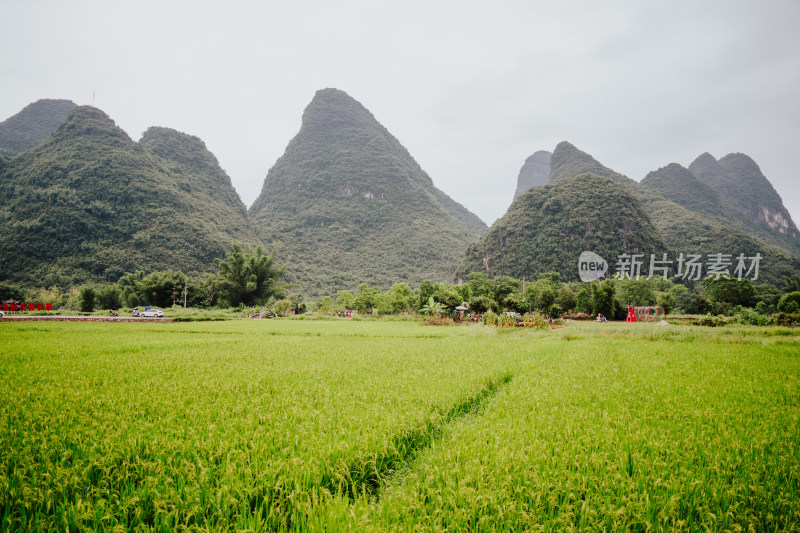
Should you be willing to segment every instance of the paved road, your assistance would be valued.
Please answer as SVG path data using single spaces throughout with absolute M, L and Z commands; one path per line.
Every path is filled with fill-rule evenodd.
M 5 317 L 0 318 L 0 321 L 78 321 L 101 322 L 171 322 L 173 318 L 158 318 L 102 316 L 74 316 L 52 315 L 35 316 L 17 315 L 12 315 L 6 314 Z

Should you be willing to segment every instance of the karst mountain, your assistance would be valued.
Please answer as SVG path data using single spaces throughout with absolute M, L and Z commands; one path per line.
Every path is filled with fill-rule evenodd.
M 113 282 L 126 272 L 178 270 L 191 274 L 216 271 L 216 259 L 225 255 L 233 242 L 279 247 L 278 261 L 288 263 L 287 278 L 301 295 L 310 299 L 369 283 L 384 289 L 400 281 L 416 287 L 423 281 L 463 280 L 472 270 L 530 279 L 543 272 L 559 271 L 565 280 L 577 279 L 576 257 L 583 251 L 594 251 L 612 263 L 620 253 L 762 254 L 761 280 L 779 284 L 800 270 L 800 233 L 776 191 L 753 159 L 737 152 L 718 159 L 705 152 L 687 167 L 672 163 L 655 170 L 638 182 L 609 168 L 568 142 L 561 142 L 551 151 L 536 151 L 522 164 L 512 205 L 491 228 L 439 188 L 402 145 L 362 104 L 339 89 L 319 90 L 303 113 L 300 130 L 267 173 L 261 193 L 248 211 L 228 177 L 201 139 L 169 128 L 151 126 L 136 143 L 101 110 L 64 100 L 38 100 L 0 124 L 0 281 L 32 286 L 68 286 L 86 282 Z
M 0 268 L 5 280 L 38 286 L 67 285 L 88 281 L 113 281 L 126 272 L 176 270 L 191 273 L 215 271 L 214 258 L 223 257 L 233 241 L 256 242 L 243 205 L 227 176 L 200 139 L 169 129 L 152 127 L 137 144 L 101 110 L 88 106 L 74 107 L 45 141 L 9 159 L 0 171 Z
M 75 103 L 69 100 L 42 99 L 28 105 L 15 115 L 0 123 L 0 156 L 10 158 L 28 149 L 36 146 L 43 142 L 64 120 L 69 112 L 76 107 Z
M 477 243 L 473 244 L 459 267 L 459 275 L 480 268 L 493 274 L 534 277 L 550 265 L 567 279 L 577 279 L 576 259 L 582 250 L 596 251 L 595 221 L 589 224 L 584 213 L 585 202 L 559 202 L 560 215 L 547 200 L 552 196 L 582 198 L 573 180 L 575 176 L 590 175 L 608 178 L 604 183 L 594 182 L 589 193 L 608 200 L 609 208 L 601 212 L 598 206 L 594 211 L 599 216 L 618 220 L 627 231 L 616 232 L 617 250 L 633 253 L 636 247 L 629 244 L 644 242 L 640 231 L 649 236 L 653 227 L 662 246 L 655 245 L 647 254 L 668 251 L 674 256 L 681 253 L 722 254 L 762 255 L 761 279 L 779 283 L 800 270 L 799 252 L 792 240 L 797 231 L 780 198 L 752 160 L 741 154 L 726 155 L 724 165 L 705 153 L 687 169 L 677 164 L 671 164 L 651 173 L 640 183 L 605 166 L 590 155 L 566 141 L 558 144 L 550 157 L 547 185 L 528 186 L 530 174 L 525 172 L 536 154 L 526 161 L 520 174 L 515 199 L 505 216 L 498 220 Z M 627 197 L 615 185 L 622 185 L 626 194 L 637 200 L 643 210 L 631 218 L 632 213 L 610 199 Z M 556 246 L 541 248 L 547 230 L 569 245 L 560 249 Z M 575 188 L 569 195 L 551 187 L 563 181 Z M 576 218 L 588 222 L 582 233 L 570 221 Z M 536 173 L 540 184 L 544 173 L 541 162 Z M 566 235 L 561 233 L 562 226 L 574 228 Z M 750 197 L 745 192 L 749 187 L 755 191 Z M 530 231 L 531 224 L 540 230 Z
M 288 276 L 310 295 L 335 294 L 337 290 L 352 289 L 362 282 L 385 288 L 396 282 L 405 282 L 417 287 L 422 280 L 450 281 L 468 245 L 479 237 L 486 227 L 477 217 L 434 186 L 432 180 L 395 137 L 360 103 L 340 89 L 319 90 L 304 111 L 300 130 L 267 175 L 261 193 L 249 210 L 254 225 L 266 243 L 280 243 L 282 255 L 292 266 Z

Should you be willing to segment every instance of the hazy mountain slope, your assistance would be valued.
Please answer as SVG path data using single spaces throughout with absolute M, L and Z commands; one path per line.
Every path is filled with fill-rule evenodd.
M 473 233 L 475 238 L 483 234 L 489 227 L 476 215 L 442 191 L 435 187 L 435 191 L 440 202 L 447 212 L 466 226 Z
M 770 246 L 742 231 L 691 211 L 666 198 L 663 194 L 635 181 L 604 166 L 592 157 L 563 141 L 556 147 L 551 160 L 551 180 L 565 179 L 570 172 L 591 172 L 625 184 L 643 205 L 652 222 L 662 235 L 667 246 L 676 253 L 699 253 L 704 255 L 720 253 L 737 255 L 742 252 L 751 255 L 761 253 L 764 258 L 761 278 L 776 283 L 784 283 L 784 276 L 796 274 L 800 266 L 798 258 L 792 257 L 783 250 Z
M 471 246 L 458 270 L 458 275 L 463 278 L 472 271 L 486 271 L 492 276 L 505 275 L 532 278 L 541 272 L 558 271 L 565 279 L 574 280 L 578 278 L 577 261 L 582 251 L 594 251 L 606 259 L 613 266 L 618 255 L 625 252 L 656 253 L 665 252 L 667 247 L 639 201 L 625 186 L 616 181 L 590 173 L 558 180 L 545 186 L 533 187 L 514 201 L 505 215 L 490 227 L 477 244 Z
M 552 154 L 547 151 L 539 150 L 527 158 L 519 172 L 515 194 L 515 199 L 532 187 L 544 185 L 549 182 L 551 158 Z
M 215 156 L 209 151 L 201 139 L 169 128 L 150 127 L 138 143 L 149 152 L 158 156 L 169 163 L 168 168 L 175 177 L 180 188 L 192 198 L 196 210 L 205 220 L 213 221 L 227 233 L 238 235 L 243 238 L 255 243 L 255 236 L 247 219 L 247 210 L 234 188 L 230 178 L 220 166 Z
M 15 115 L 0 123 L 0 153 L 9 156 L 14 156 L 43 142 L 63 121 L 76 104 L 68 100 L 42 99 L 28 105 Z
M 734 218 L 726 210 L 718 193 L 699 179 L 687 169 L 676 163 L 672 163 L 655 171 L 650 172 L 639 184 L 659 192 L 668 199 L 694 212 L 713 219 L 717 221 L 732 222 Z
M 0 180 L 0 240 L 4 253 L 0 254 L 0 276 L 17 282 L 47 285 L 54 283 L 65 285 L 86 280 L 113 280 L 126 271 L 179 269 L 191 273 L 215 270 L 214 258 L 223 256 L 233 240 L 250 240 L 255 237 L 249 230 L 243 206 L 214 200 L 218 196 L 230 198 L 230 192 L 208 191 L 207 179 L 200 170 L 191 172 L 181 163 L 162 158 L 134 142 L 101 111 L 91 107 L 78 107 L 73 110 L 50 138 L 40 145 L 13 158 L 7 165 Z M 150 147 L 165 146 L 183 138 L 182 134 L 161 134 L 148 135 Z
M 746 231 L 770 244 L 781 247 L 796 255 L 800 255 L 800 233 L 778 194 L 758 166 L 750 157 L 739 153 L 729 154 L 718 161 L 708 153 L 704 153 L 690 165 L 689 170 L 705 183 L 718 192 L 724 206 Z
M 627 185 L 637 184 L 635 181 L 604 166 L 590 155 L 580 150 L 570 143 L 566 141 L 562 141 L 556 147 L 550 159 L 550 171 L 548 183 L 552 183 L 560 179 L 572 177 L 581 174 L 589 173 L 609 178 Z
M 292 267 L 288 275 L 301 286 L 304 295 L 332 294 L 341 289 L 354 289 L 359 283 L 367 282 L 386 288 L 393 282 L 404 281 L 416 286 L 423 280 L 449 280 L 467 245 L 477 237 L 479 226 L 474 219 L 448 201 L 402 145 L 358 102 L 339 89 L 319 90 L 304 112 L 300 131 L 289 143 L 284 154 L 268 172 L 261 193 L 249 210 L 254 225 L 267 242 L 281 242 L 286 256 Z M 462 212 L 460 219 L 450 213 Z

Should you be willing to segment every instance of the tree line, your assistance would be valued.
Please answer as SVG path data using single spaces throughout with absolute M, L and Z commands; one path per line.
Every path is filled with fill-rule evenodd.
M 784 291 L 770 284 L 754 284 L 751 280 L 711 276 L 701 281 L 662 279 L 608 279 L 592 282 L 564 282 L 558 272 L 543 273 L 530 280 L 504 276 L 490 278 L 485 272 L 472 272 L 460 284 L 426 281 L 413 289 L 406 283 L 394 283 L 387 291 L 364 282 L 354 291 L 342 290 L 309 304 L 298 294 L 286 297 L 292 286 L 282 279 L 287 266 L 277 264 L 277 247 L 267 255 L 261 247 L 234 243 L 225 259 L 217 259 L 218 273 L 199 276 L 189 276 L 179 271 L 136 272 L 123 274 L 116 283 L 99 286 L 85 285 L 64 290 L 57 286 L 27 290 L 0 282 L 0 301 L 10 300 L 52 303 L 54 309 L 64 308 L 90 312 L 96 309 L 117 309 L 143 306 L 168 307 L 176 305 L 195 308 L 271 307 L 281 315 L 292 309 L 300 313 L 309 308 L 321 314 L 333 314 L 346 310 L 382 315 L 420 312 L 433 301 L 440 310 L 450 313 L 465 302 L 472 313 L 499 313 L 508 311 L 522 314 L 536 312 L 552 317 L 602 314 L 609 318 L 624 319 L 629 306 L 661 306 L 669 313 L 728 315 L 745 314 L 754 323 L 765 322 L 757 318 L 780 313 L 800 314 L 800 276 L 787 277 Z
M 27 290 L 11 285 L 0 283 L 0 299 L 5 300 L 48 302 L 56 309 L 60 307 L 88 312 L 98 309 L 114 310 L 126 307 L 131 308 L 141 306 L 167 307 L 177 305 L 196 308 L 253 306 L 262 305 L 277 298 L 282 298 L 289 286 L 281 279 L 287 265 L 278 266 L 276 262 L 277 247 L 266 255 L 260 246 L 256 247 L 235 243 L 225 259 L 217 259 L 218 273 L 192 277 L 180 271 L 161 271 L 146 273 L 142 270 L 122 275 L 116 283 L 97 286 L 89 284 L 64 290 L 57 286 Z
M 360 284 L 356 292 L 341 290 L 316 302 L 314 309 L 324 314 L 334 313 L 340 310 L 351 309 L 364 313 L 393 314 L 419 311 L 428 306 L 431 298 L 444 311 L 452 313 L 457 306 L 467 302 L 470 312 L 479 313 L 515 312 L 521 314 L 536 312 L 552 317 L 602 314 L 608 317 L 621 320 L 625 318 L 628 306 L 661 306 L 669 313 L 730 315 L 748 310 L 757 315 L 766 316 L 779 312 L 800 313 L 800 276 L 787 279 L 787 290 L 781 290 L 769 284 L 755 285 L 748 279 L 739 280 L 731 277 L 709 277 L 699 282 L 688 280 L 683 284 L 664 278 L 610 279 L 588 283 L 582 282 L 564 282 L 558 272 L 543 273 L 531 280 L 502 276 L 492 279 L 482 272 L 471 272 L 463 284 L 421 282 L 419 289 L 412 289 L 405 283 L 397 283 L 385 291 L 368 284 Z

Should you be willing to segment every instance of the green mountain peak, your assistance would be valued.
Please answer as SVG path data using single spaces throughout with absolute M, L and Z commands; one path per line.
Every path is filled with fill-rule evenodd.
M 717 192 L 724 207 L 730 215 L 746 231 L 768 243 L 783 248 L 796 255 L 800 255 L 800 232 L 785 207 L 780 196 L 752 158 L 744 154 L 738 153 L 729 154 L 719 160 L 714 159 L 709 153 L 703 153 L 689 166 L 689 170 L 699 179 Z
M 246 211 L 232 187 L 210 187 L 209 183 L 219 182 L 220 178 L 182 165 L 183 155 L 176 162 L 148 150 L 159 134 L 148 136 L 149 141 L 142 144 L 135 143 L 100 109 L 84 106 L 74 108 L 46 141 L 10 160 L 0 175 L 0 241 L 8 252 L 0 258 L 0 270 L 5 278 L 15 282 L 63 286 L 86 281 L 115 281 L 122 273 L 135 271 L 180 270 L 189 273 L 214 271 L 216 257 L 223 257 L 233 240 L 256 241 L 246 218 Z
M 661 193 L 668 199 L 690 210 L 705 216 L 711 216 L 717 219 L 729 222 L 731 218 L 723 206 L 719 194 L 712 188 L 700 180 L 686 168 L 676 163 L 672 163 L 647 174 L 640 184 Z
M 534 186 L 515 200 L 505 215 L 486 232 L 477 244 L 470 246 L 458 270 L 458 277 L 465 279 L 470 272 L 481 271 L 493 276 L 534 277 L 549 270 L 559 272 L 566 280 L 576 280 L 578 276 L 577 261 L 582 251 L 594 251 L 613 264 L 620 253 L 657 253 L 667 251 L 667 247 L 641 204 L 626 186 L 612 179 L 592 174 L 580 175 L 560 178 L 544 186 Z
M 537 151 L 526 159 L 518 175 L 517 186 L 514 197 L 516 198 L 534 186 L 538 186 L 547 184 L 549 180 L 551 159 L 552 153 L 548 151 L 541 150 Z
M 443 281 L 450 278 L 464 250 L 485 228 L 478 218 L 434 186 L 432 181 L 395 137 L 390 134 L 365 107 L 344 92 L 336 89 L 319 90 L 304 112 L 300 130 L 268 173 L 260 195 L 249 210 L 254 225 L 266 242 L 280 242 L 292 268 L 286 274 L 300 284 L 305 295 L 333 294 L 340 289 L 351 290 L 364 281 L 385 288 L 401 280 L 415 285 L 424 280 Z
M 15 115 L 0 123 L 0 155 L 12 157 L 43 142 L 63 121 L 76 104 L 69 100 L 47 99 L 42 99 L 28 105 Z
M 604 166 L 592 156 L 580 150 L 570 143 L 566 141 L 562 141 L 556 147 L 550 159 L 550 171 L 549 182 L 553 182 L 557 180 L 570 177 L 581 174 L 593 174 L 615 180 L 626 184 L 635 183 L 633 180 Z

